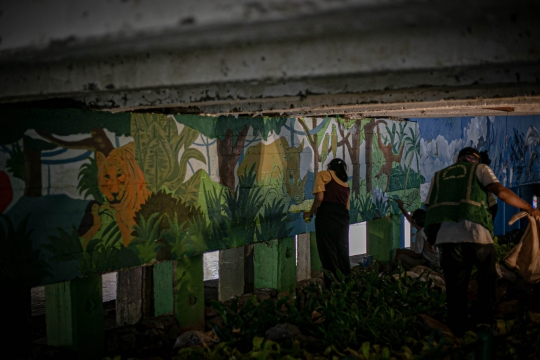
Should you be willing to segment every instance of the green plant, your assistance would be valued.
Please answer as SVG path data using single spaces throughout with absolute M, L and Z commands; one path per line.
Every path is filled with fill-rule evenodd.
M 206 164 L 206 160 L 200 151 L 190 147 L 199 135 L 198 131 L 185 126 L 179 135 L 176 120 L 161 114 L 132 114 L 131 121 L 131 126 L 135 141 L 136 158 L 144 173 L 149 188 L 154 193 L 165 187 L 174 192 L 183 184 L 186 174 L 188 161 L 193 158 Z M 190 194 L 180 194 L 181 197 Z M 182 150 L 182 155 L 177 159 Z
M 407 189 L 409 175 L 413 159 L 416 158 L 417 168 L 419 172 L 418 160 L 420 153 L 420 136 L 419 131 L 414 131 L 412 127 L 408 127 L 409 135 L 406 135 L 403 139 L 408 146 L 405 154 L 405 158 L 410 155 L 409 162 L 407 168 L 407 174 L 405 180 L 405 189 Z
M 505 244 L 500 244 L 497 235 L 493 238 L 496 255 L 496 261 L 503 264 L 504 263 L 504 259 L 510 251 L 516 245 L 512 242 L 504 243 Z
M 354 223 L 371 220 L 375 217 L 375 213 L 374 209 L 373 200 L 370 194 L 364 195 L 356 194 L 356 193 L 351 196 L 350 211 L 350 222 Z
M 385 217 L 388 213 L 389 209 L 388 199 L 388 195 L 381 190 L 377 186 L 373 191 L 373 203 L 372 201 L 373 206 L 374 218 L 381 218 Z
M 264 198 L 261 193 L 261 187 L 254 186 L 256 179 L 256 174 L 254 170 L 255 164 L 253 164 L 249 170 L 245 170 L 243 175 L 239 175 L 239 182 L 233 197 L 229 192 L 225 192 L 226 203 L 228 204 L 227 211 L 231 220 L 227 247 L 232 248 L 253 243 L 255 232 L 257 216 L 264 202 Z
M 227 303 L 212 302 L 212 306 L 221 315 L 222 325 L 210 324 L 221 341 L 217 344 L 181 349 L 173 359 L 307 359 L 463 359 L 480 358 L 485 345 L 478 341 L 481 334 L 470 330 L 458 343 L 444 332 L 429 330 L 417 314 L 425 314 L 444 322 L 445 312 L 445 294 L 429 281 L 425 282 L 406 276 L 400 268 L 398 279 L 372 271 L 354 269 L 349 278 L 339 274 L 329 289 L 324 290 L 319 286 L 304 288 L 294 300 L 288 298 L 259 300 L 254 295 L 242 305 L 236 298 Z M 490 330 L 498 336 L 492 342 L 497 359 L 516 358 L 528 358 L 540 351 L 540 315 L 522 312 L 513 320 L 497 320 L 497 327 Z M 301 330 L 301 337 L 286 338 L 277 342 L 265 339 L 266 330 L 284 322 L 296 326 Z
M 142 263 L 147 263 L 154 260 L 159 249 L 163 245 L 158 243 L 159 225 L 161 218 L 159 213 L 152 214 L 147 220 L 141 214 L 138 223 L 134 225 L 133 229 L 136 236 L 130 241 L 129 248 L 132 249 L 138 255 Z
M 390 142 L 392 145 L 392 150 L 394 153 L 398 153 L 404 138 L 405 133 L 405 129 L 408 123 L 404 121 L 399 121 L 399 132 L 396 128 L 396 124 L 397 123 L 393 122 L 391 130 L 386 124 L 385 126 L 386 132 L 388 136 L 382 135 L 384 143 Z
M 209 250 L 208 243 L 212 243 L 214 239 L 209 239 L 212 233 L 210 226 L 204 215 L 200 215 L 193 218 L 188 221 L 187 233 L 186 235 L 188 244 L 190 251 L 187 255 L 196 254 L 194 253 L 201 254 Z M 211 249 L 214 250 L 222 250 L 219 248 L 217 249 Z
M 212 242 L 209 235 L 212 232 L 203 215 L 199 215 L 185 222 L 179 223 L 179 222 L 176 216 L 171 220 L 166 214 L 169 224 L 169 228 L 162 231 L 161 236 L 169 245 L 174 259 L 176 259 L 197 254 L 201 254 L 208 250 L 208 241 Z M 219 250 L 213 248 L 211 250 Z
M 303 335 L 310 336 L 320 342 L 325 355 L 332 353 L 345 353 L 345 349 L 351 349 L 351 354 L 368 352 L 372 356 L 381 356 L 399 352 L 411 345 L 409 339 L 421 339 L 426 333 L 417 314 L 425 314 L 442 320 L 445 313 L 445 295 L 440 289 L 433 287 L 431 281 L 424 282 L 404 276 L 396 279 L 390 276 L 381 276 L 376 272 L 354 270 L 350 277 L 344 277 L 341 273 L 328 290 L 324 290 L 320 287 L 311 287 L 303 289 L 308 295 L 298 297 L 293 301 L 285 297 L 278 300 L 269 299 L 259 302 L 254 295 L 241 307 L 237 300 L 232 300 L 229 305 L 215 302 L 211 305 L 221 316 L 224 326 L 213 325 L 213 329 L 222 341 L 242 352 L 261 351 L 261 343 L 250 350 L 249 346 L 254 338 L 264 336 L 267 329 L 281 323 L 288 323 L 297 326 Z M 281 346 L 279 350 L 281 355 L 290 354 L 291 348 Z
M 31 287 L 39 285 L 43 278 L 50 275 L 51 266 L 41 259 L 41 250 L 33 248 L 31 236 L 33 230 L 28 230 L 28 223 L 29 215 L 25 216 L 18 225 L 15 227 L 11 219 L 6 215 L 0 213 L 0 245 L 3 249 L 0 253 L 0 285 L 7 286 L 20 286 Z
M 98 182 L 98 170 L 97 163 L 94 157 L 89 157 L 89 163 L 82 164 L 79 170 L 78 177 L 78 182 L 77 189 L 80 195 L 85 199 L 90 196 L 100 204 L 104 203 L 103 202 L 103 195 L 99 189 Z
M 71 232 L 68 232 L 61 228 L 57 228 L 58 232 L 57 236 L 51 235 L 49 238 L 50 244 L 44 245 L 44 248 L 54 254 L 53 261 L 58 262 L 65 262 L 75 260 L 79 260 L 79 271 L 84 275 L 100 274 L 111 270 L 115 268 L 119 258 L 120 249 L 122 245 L 121 240 L 121 234 L 115 222 L 109 224 L 102 230 L 100 230 L 101 236 L 93 239 L 89 242 L 85 249 L 83 249 L 81 239 L 75 226 L 71 226 Z
M 228 203 L 223 201 L 225 198 L 225 192 L 229 190 L 221 186 L 219 193 L 215 187 L 211 190 L 207 190 L 203 182 L 203 188 L 206 202 L 208 219 L 210 223 L 209 226 L 210 236 L 207 242 L 208 248 L 214 250 L 223 249 L 228 240 L 229 230 L 231 224 L 230 215 L 230 211 L 228 211 Z
M 72 260 L 80 260 L 84 251 L 82 245 L 76 226 L 71 226 L 71 232 L 68 232 L 59 227 L 57 228 L 58 232 L 58 236 L 52 235 L 48 237 L 50 244 L 43 245 L 43 248 L 51 252 L 54 256 L 52 261 L 59 262 L 64 262 Z
M 289 236 L 291 229 L 289 225 L 290 219 L 287 215 L 286 210 L 287 205 L 275 198 L 271 203 L 265 203 L 263 209 L 263 213 L 258 216 L 260 231 L 258 227 L 255 231 L 255 236 L 258 241 L 267 241 L 267 240 L 283 238 Z
M 102 238 L 91 240 L 88 244 L 80 259 L 80 272 L 85 275 L 99 274 L 114 270 L 119 259 L 119 255 L 122 244 L 121 232 L 115 223 L 110 223 L 105 229 L 102 234 Z
M 407 174 L 401 166 L 393 167 L 390 181 L 389 192 L 396 191 L 401 191 L 409 189 L 419 188 L 421 184 L 425 182 L 425 178 L 420 174 L 418 172 L 407 170 Z M 404 182 L 407 181 L 407 183 Z
M 173 258 L 181 257 L 185 255 L 187 251 L 186 236 L 186 232 L 184 229 L 187 221 L 179 223 L 177 214 L 175 214 L 172 221 L 168 214 L 164 214 L 169 224 L 169 229 L 164 229 L 161 233 L 161 237 L 169 244 L 172 254 L 175 255 Z
M 25 179 L 25 165 L 23 153 L 18 141 L 12 144 L 12 148 L 9 159 L 7 159 L 6 164 L 7 169 L 12 173 L 14 177 L 18 178 L 24 181 Z

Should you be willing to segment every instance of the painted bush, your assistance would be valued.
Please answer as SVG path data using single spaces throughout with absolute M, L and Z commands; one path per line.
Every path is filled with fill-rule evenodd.
M 5 251 L 0 257 L 3 285 L 17 281 L 31 286 L 50 283 L 218 250 L 314 231 L 314 225 L 305 223 L 297 210 L 310 202 L 315 174 L 335 157 L 344 158 L 348 166 L 351 190 L 351 221 L 355 223 L 400 212 L 390 198 L 401 198 L 412 208 L 419 207 L 419 185 L 425 181 L 419 173 L 420 137 L 416 123 L 381 119 L 301 118 L 248 118 L 147 114 L 116 114 L 77 110 L 32 110 L 9 110 L 2 117 L 3 131 L 0 136 L 0 158 L 1 190 L 3 212 L 0 217 L 0 242 Z

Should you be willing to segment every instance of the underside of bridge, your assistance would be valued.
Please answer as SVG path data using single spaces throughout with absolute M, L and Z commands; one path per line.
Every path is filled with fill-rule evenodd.
M 421 142 L 439 157 L 438 131 L 431 131 L 432 118 L 491 117 L 466 121 L 466 126 L 482 128 L 484 138 L 471 131 L 476 140 L 492 144 L 492 154 L 498 155 L 498 170 L 507 185 L 531 184 L 537 177 L 540 138 L 534 122 L 516 120 L 517 115 L 540 115 L 540 2 L 533 0 L 453 0 L 143 0 L 43 1 L 19 0 L 0 3 L 0 108 L 3 139 L 5 169 L 14 185 L 14 199 L 31 198 L 30 212 L 43 201 L 74 193 L 70 204 L 79 203 L 76 215 L 54 202 L 39 214 L 36 227 L 53 220 L 55 211 L 78 218 L 64 222 L 75 229 L 89 214 L 100 231 L 101 221 L 85 189 L 95 190 L 94 203 L 105 198 L 96 175 L 81 192 L 82 174 L 101 160 L 142 149 L 133 139 L 169 141 L 136 126 L 148 123 L 174 123 L 169 127 L 193 135 L 192 141 L 175 148 L 171 169 L 187 165 L 190 156 L 197 167 L 188 175 L 203 174 L 215 190 L 223 186 L 235 191 L 236 170 L 252 144 L 268 134 L 258 134 L 263 115 L 283 122 L 268 126 L 270 131 L 288 126 L 278 137 L 287 145 L 287 158 L 304 156 L 304 165 L 297 165 L 289 177 L 300 180 L 302 196 L 308 173 L 312 178 L 330 153 L 348 155 L 358 189 L 361 167 L 369 194 L 372 180 L 381 176 L 389 190 L 393 165 L 402 166 L 405 188 L 419 205 L 421 190 L 430 184 L 420 173 Z M 158 303 L 160 299 L 142 292 L 166 286 L 170 299 L 167 312 L 187 313 L 188 322 L 204 321 L 204 306 L 195 305 L 180 279 L 172 288 L 178 274 L 191 273 L 195 291 L 202 291 L 202 251 L 189 258 L 183 253 L 172 261 L 157 263 L 156 254 L 133 264 L 115 266 L 88 274 L 78 270 L 38 284 L 48 286 L 49 298 L 58 299 L 55 310 L 62 315 L 67 294 L 101 302 L 101 272 L 126 269 L 122 287 Z M 276 222 L 296 216 L 301 228 L 289 231 L 271 246 L 264 244 L 250 254 L 267 260 L 247 268 L 243 246 L 253 244 L 253 238 L 217 248 L 224 263 L 235 264 L 234 275 L 221 277 L 228 296 L 243 294 L 245 270 L 262 274 L 258 279 L 296 283 L 292 236 L 304 236 L 297 248 L 314 257 L 302 259 L 306 273 L 311 274 L 318 259 L 314 237 L 310 238 L 301 214 L 290 214 L 291 191 L 284 192 L 284 206 Z M 383 234 L 372 243 L 390 242 L 380 252 L 390 257 L 388 249 L 400 247 L 400 217 L 385 217 L 386 211 L 369 219 L 374 233 Z M 170 170 L 161 164 L 133 160 L 134 167 L 139 168 L 141 188 L 155 184 L 154 195 L 161 191 L 155 174 Z M 446 158 L 425 167 L 429 175 L 451 161 L 457 146 L 465 145 L 469 138 L 457 136 L 443 140 Z M 12 323 L 28 315 L 29 285 L 11 299 L 14 309 Z M 404 145 L 382 144 L 381 132 L 393 140 L 397 123 L 404 137 L 406 126 L 412 137 L 402 158 Z M 227 121 L 228 143 L 218 131 L 206 132 L 197 122 Z M 129 213 L 127 225 L 119 217 L 111 222 L 126 227 L 122 249 L 128 248 L 136 212 Z M 229 140 L 239 120 L 244 127 L 240 147 Z M 73 309 L 73 323 L 88 324 L 86 309 Z M 69 327 L 68 336 L 82 338 L 78 351 L 96 345 Z M 89 235 L 85 247 L 94 236 L 86 232 L 72 235 L 77 246 L 64 251 L 82 251 L 79 237 Z M 64 345 L 60 327 L 49 334 L 49 342 Z M 201 132 L 206 155 L 190 147 Z M 100 308 L 93 305 L 95 327 L 102 332 Z M 18 220 L 11 197 L 2 210 Z M 286 277 L 277 271 L 279 261 L 291 263 Z M 74 154 L 69 174 L 62 154 L 69 151 Z M 450 131 L 466 132 L 460 120 L 455 118 Z M 125 291 L 123 310 L 133 303 L 132 293 Z M 18 175 L 11 166 L 17 153 L 21 157 Z M 421 122 L 429 134 L 425 141 L 419 137 Z M 507 140 L 511 122 L 516 124 L 514 139 Z M 215 116 L 233 115 L 226 118 L 177 116 L 182 114 Z M 153 147 L 148 154 L 166 153 L 165 148 Z M 103 343 L 100 331 L 87 338 Z M 350 133 L 356 147 L 344 148 Z M 180 187 L 185 178 L 171 170 Z M 55 119 L 65 109 L 67 123 Z M 142 299 L 133 314 L 141 317 Z M 345 135 L 340 120 L 350 124 Z M 188 195 L 203 196 L 198 187 Z M 244 144 L 251 125 L 253 137 Z M 414 189 L 407 187 L 415 172 Z M 24 348 L 26 339 L 14 333 Z M 493 117 L 509 116 L 494 124 Z M 15 118 L 32 124 L 15 124 Z M 364 152 L 359 151 L 365 133 Z M 9 116 L 19 112 L 25 114 L 18 118 Z M 414 118 L 417 122 L 393 121 Z M 137 287 L 129 282 L 137 277 Z M 313 118 L 307 127 L 305 117 Z
M 86 3 L 63 1 L 28 5 L 26 1 L 9 2 L 2 5 L 0 28 L 0 101 L 3 106 L 26 106 L 33 101 L 45 106 L 76 106 L 113 111 L 156 111 L 170 113 L 288 116 L 344 115 L 348 116 L 417 117 L 523 114 L 540 113 L 540 25 L 536 19 L 540 6 L 536 1 L 518 0 L 509 5 L 506 1 L 370 1 L 366 0 L 346 1 L 303 0 L 285 1 L 113 1 L 99 0 Z

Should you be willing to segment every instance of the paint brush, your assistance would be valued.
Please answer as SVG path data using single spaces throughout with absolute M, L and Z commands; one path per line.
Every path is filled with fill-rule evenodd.
M 403 201 L 403 200 L 392 198 L 394 197 L 389 197 L 388 201 L 389 200 L 392 200 L 396 202 L 399 200 L 405 205 L 408 206 L 410 206 L 413 205 L 406 202 Z

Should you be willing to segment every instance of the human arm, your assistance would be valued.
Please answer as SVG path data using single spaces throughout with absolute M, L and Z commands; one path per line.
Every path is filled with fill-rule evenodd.
M 404 207 L 403 205 L 403 201 L 399 200 L 395 200 L 399 208 L 408 222 L 412 224 L 412 218 L 410 214 L 408 212 Z
M 418 259 L 422 257 L 421 254 L 416 253 L 414 250 L 408 249 L 398 249 L 397 248 L 396 253 L 395 261 L 399 261 L 401 257 L 401 255 L 406 255 L 412 258 Z
M 410 249 L 397 249 L 396 254 L 395 261 L 399 261 L 402 255 L 405 255 L 415 259 L 419 259 L 422 258 L 422 253 L 424 249 L 426 243 L 425 234 L 421 228 L 416 234 L 416 241 L 412 245 Z
M 486 190 L 496 195 L 500 199 L 506 203 L 510 205 L 526 211 L 531 215 L 535 217 L 540 217 L 540 210 L 536 209 L 533 209 L 532 205 L 527 202 L 519 197 L 511 190 L 504 186 L 498 182 L 496 182 L 486 186 Z
M 321 204 L 324 198 L 324 191 L 319 192 L 315 193 L 315 197 L 312 206 L 310 210 L 304 212 L 304 218 L 310 218 L 315 214 L 316 214 L 318 208 Z

